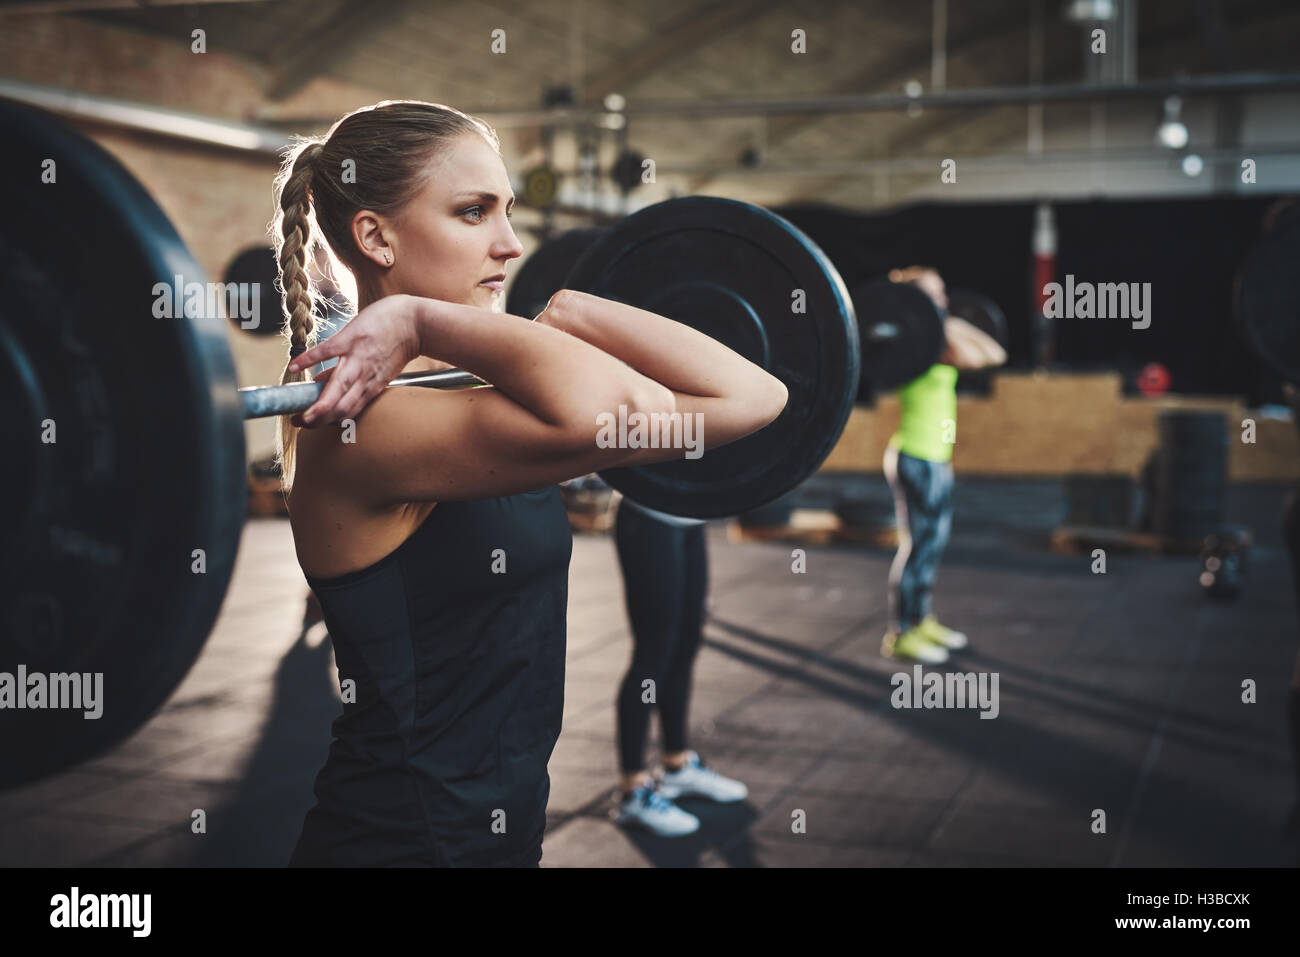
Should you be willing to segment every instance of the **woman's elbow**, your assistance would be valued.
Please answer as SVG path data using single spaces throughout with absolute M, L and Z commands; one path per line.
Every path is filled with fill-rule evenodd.
M 564 430 L 572 451 L 590 448 L 594 434 L 597 447 L 612 447 L 607 444 L 611 437 L 640 422 L 667 422 L 676 410 L 676 394 L 653 379 L 622 389 L 611 389 L 604 400 L 587 405 L 585 411 L 579 411 Z
M 762 401 L 756 403 L 756 407 L 760 410 L 763 417 L 762 422 L 764 426 L 776 420 L 785 409 L 789 397 L 787 388 L 781 380 L 772 375 L 768 374 L 764 385 Z

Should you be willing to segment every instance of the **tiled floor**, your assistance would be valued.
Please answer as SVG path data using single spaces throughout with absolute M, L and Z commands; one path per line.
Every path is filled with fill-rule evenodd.
M 1260 537 L 1240 602 L 1209 604 L 1197 590 L 1195 560 L 1111 555 L 1107 575 L 1092 575 L 1089 558 L 1052 555 L 1033 541 L 1034 521 L 1010 522 L 1006 536 L 990 535 L 988 522 L 958 525 L 940 580 L 939 613 L 972 634 L 973 647 L 940 670 L 998 672 L 1000 715 L 983 721 L 974 710 L 916 710 L 891 707 L 891 675 L 907 669 L 879 657 L 889 554 L 862 548 L 809 548 L 806 574 L 791 573 L 790 545 L 731 543 L 721 522 L 711 526 L 712 610 L 695 675 L 691 742 L 714 767 L 749 784 L 750 798 L 736 807 L 682 801 L 704 821 L 700 833 L 674 841 L 621 831 L 609 821 L 615 766 L 613 697 L 630 651 L 612 542 L 604 536 L 577 536 L 572 566 L 565 727 L 551 763 L 552 791 L 542 866 L 1280 865 L 1296 863 L 1296 848 L 1280 832 L 1296 790 L 1285 724 L 1286 691 L 1296 654 L 1297 628 L 1285 558 L 1274 528 L 1282 490 L 1234 491 L 1234 501 Z M 305 591 L 287 524 L 276 520 L 250 520 L 223 612 L 196 668 L 153 720 L 114 752 L 0 798 L 0 863 L 8 865 L 283 865 L 293 847 L 338 706 L 323 625 L 299 634 Z M 1258 684 L 1258 704 L 1241 703 L 1241 682 L 1250 677 Z

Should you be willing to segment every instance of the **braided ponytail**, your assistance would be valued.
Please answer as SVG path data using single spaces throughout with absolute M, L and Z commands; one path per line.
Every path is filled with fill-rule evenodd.
M 309 256 L 318 240 L 313 229 L 312 183 L 317 161 L 323 147 L 320 142 L 308 139 L 294 146 L 287 155 L 276 180 L 279 202 L 271 230 L 279 268 L 286 337 L 290 346 L 289 360 L 316 343 L 315 305 L 319 297 L 307 268 Z M 296 429 L 288 415 L 278 417 L 276 453 L 285 492 L 292 487 L 295 461 Z M 289 372 L 287 358 L 280 384 L 308 380 L 309 369 L 293 374 Z

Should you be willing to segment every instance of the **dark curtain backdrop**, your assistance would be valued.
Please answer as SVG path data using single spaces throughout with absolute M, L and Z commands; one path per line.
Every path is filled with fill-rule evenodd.
M 1280 384 L 1249 352 L 1235 330 L 1231 289 L 1238 264 L 1260 233 L 1261 216 L 1278 197 L 1078 201 L 1054 203 L 1058 238 L 1057 282 L 1072 272 L 1076 281 L 1152 283 L 1151 327 L 1138 331 L 1123 319 L 1059 319 L 1055 328 L 1056 369 L 1115 369 L 1124 373 L 1130 391 L 1139 368 L 1156 360 L 1171 370 L 1172 392 L 1244 396 L 1251 403 L 1283 401 Z M 1010 329 L 1011 366 L 1025 368 L 1031 363 L 1030 322 L 1033 303 L 1031 256 L 1035 203 L 916 204 L 877 215 L 863 215 L 828 206 L 804 205 L 776 209 L 822 247 L 849 284 L 916 262 L 937 267 L 950 287 L 972 288 L 994 298 L 1005 311 Z

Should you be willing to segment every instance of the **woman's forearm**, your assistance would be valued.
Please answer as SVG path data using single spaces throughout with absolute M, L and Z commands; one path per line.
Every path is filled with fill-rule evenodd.
M 467 305 L 411 297 L 421 354 L 446 362 L 477 375 L 550 424 L 593 429 L 598 414 L 617 409 L 620 404 L 656 408 L 672 407 L 672 397 L 665 387 L 589 343 L 544 324 Z M 554 303 L 550 310 L 555 317 L 566 311 L 561 303 Z
M 939 361 L 965 371 L 974 371 L 1006 363 L 1006 354 L 998 342 L 986 333 L 963 320 L 955 317 L 949 317 L 945 322 L 945 347 Z
M 703 397 L 735 397 L 780 386 L 774 377 L 712 338 L 686 325 L 642 309 L 583 293 L 578 293 L 573 307 L 552 317 L 538 316 L 538 322 L 545 321 L 615 357 L 639 372 L 676 392 Z

